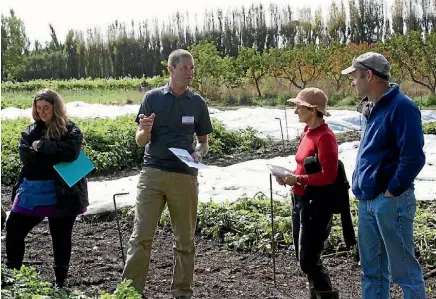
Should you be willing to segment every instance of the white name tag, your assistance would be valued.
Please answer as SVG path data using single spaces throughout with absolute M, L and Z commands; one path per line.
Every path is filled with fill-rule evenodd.
M 182 124 L 194 124 L 194 116 L 183 116 L 182 119 Z

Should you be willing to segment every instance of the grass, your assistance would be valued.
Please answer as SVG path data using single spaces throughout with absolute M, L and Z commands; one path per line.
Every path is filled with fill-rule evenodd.
M 287 105 L 286 100 L 296 96 L 299 91 L 294 89 L 286 90 L 283 89 L 271 90 L 260 98 L 256 94 L 251 91 L 252 87 L 248 86 L 247 89 L 239 89 L 223 91 L 219 99 L 212 98 L 208 99 L 209 105 L 219 109 L 235 109 L 243 107 L 280 107 Z M 116 105 L 135 104 L 140 104 L 145 91 L 119 89 L 109 90 L 98 90 L 57 90 L 66 102 L 81 101 L 93 104 L 112 104 Z M 14 107 L 23 109 L 31 107 L 35 92 L 30 91 L 10 92 L 2 92 L 1 108 Z M 354 110 L 358 101 L 353 91 L 347 90 L 341 91 L 331 91 L 329 99 L 329 108 L 337 110 Z M 413 100 L 423 109 L 436 110 L 436 95 L 422 95 L 410 93 Z
M 81 101 L 94 104 L 116 104 L 120 105 L 129 104 L 140 104 L 145 92 L 141 92 L 134 90 L 124 90 L 59 90 L 58 92 L 63 98 L 65 102 Z M 27 108 L 31 107 L 35 92 L 26 91 L 24 92 L 3 92 L 2 97 L 1 108 L 3 109 L 8 107 Z

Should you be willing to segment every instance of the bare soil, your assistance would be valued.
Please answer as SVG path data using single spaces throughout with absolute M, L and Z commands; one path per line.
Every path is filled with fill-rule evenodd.
M 305 275 L 300 271 L 292 249 L 283 249 L 278 252 L 276 258 L 276 288 L 273 282 L 273 265 L 271 255 L 230 251 L 211 240 L 206 240 L 197 235 L 196 242 L 196 260 L 194 289 L 196 298 L 293 298 L 298 299 L 309 298 Z M 97 294 L 99 289 L 112 293 L 121 279 L 123 264 L 116 222 L 112 213 L 103 217 L 83 217 L 74 225 L 72 259 L 69 280 L 69 288 L 80 290 L 91 296 Z M 149 277 L 144 292 L 147 298 L 170 298 L 170 288 L 172 273 L 172 252 L 173 236 L 169 230 L 159 229 L 154 240 Z M 24 263 L 37 268 L 44 279 L 53 281 L 53 259 L 50 235 L 47 221 L 44 221 L 29 234 L 26 240 L 26 251 Z M 360 267 L 349 253 L 324 258 L 324 262 L 329 269 L 334 286 L 341 291 L 341 298 L 360 298 Z M 121 225 L 124 253 L 126 250 L 126 244 L 132 230 L 132 217 L 127 216 L 121 220 Z M 434 275 L 426 278 L 426 287 L 436 289 L 436 279 Z M 400 289 L 396 286 L 392 291 L 392 298 L 402 298 Z M 1 258 L 5 260 L 4 240 L 2 240 Z M 435 292 L 429 294 L 429 298 L 436 298 Z
M 291 298 L 298 299 L 309 298 L 308 290 L 305 276 L 298 267 L 292 248 L 283 248 L 278 251 L 276 257 L 276 286 L 274 286 L 272 257 L 264 254 L 230 251 L 221 244 L 196 236 L 196 262 L 194 284 L 195 298 Z M 75 225 L 73 235 L 73 245 L 69 283 L 70 289 L 78 289 L 91 296 L 96 295 L 100 289 L 112 293 L 121 279 L 123 263 L 114 212 L 106 214 L 80 217 Z M 170 298 L 170 288 L 172 273 L 172 256 L 173 236 L 170 230 L 161 228 L 157 231 L 154 243 L 149 276 L 144 293 L 149 298 Z M 341 298 L 360 299 L 360 266 L 350 253 L 345 252 L 337 255 L 329 255 L 323 258 L 330 272 L 334 286 L 340 290 Z M 44 221 L 29 234 L 26 240 L 26 251 L 24 264 L 36 267 L 43 279 L 53 281 L 53 257 L 48 222 Z M 278 144 L 271 144 L 266 152 L 233 157 L 231 164 L 260 157 L 264 158 L 295 153 L 297 144 L 288 144 L 286 152 L 282 153 Z M 132 215 L 120 219 L 124 252 L 133 226 Z M 433 290 L 428 297 L 436 299 L 436 272 L 424 268 L 426 287 Z M 2 186 L 1 199 L 3 207 L 7 210 L 11 207 L 10 199 L 11 187 Z M 338 137 L 339 143 L 358 139 L 358 132 Z M 104 177 L 110 179 L 137 173 L 137 170 L 130 170 Z M 391 287 L 391 298 L 402 298 L 401 290 L 397 287 Z M 2 263 L 6 258 L 3 230 L 1 246 Z M 89 180 L 99 180 L 103 177 L 93 177 Z M 219 164 L 216 160 L 215 165 Z

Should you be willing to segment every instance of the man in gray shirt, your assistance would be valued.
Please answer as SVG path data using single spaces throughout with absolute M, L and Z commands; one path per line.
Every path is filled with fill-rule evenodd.
M 136 134 L 136 141 L 139 146 L 145 146 L 144 163 L 139 179 L 135 211 L 134 229 L 128 245 L 127 259 L 123 274 L 123 278 L 132 280 L 135 288 L 142 294 L 148 272 L 151 249 L 155 232 L 165 204 L 167 203 L 175 236 L 173 277 L 171 292 L 174 298 L 191 298 L 193 292 L 192 288 L 194 267 L 194 239 L 197 217 L 198 192 L 197 169 L 189 167 L 170 151 L 169 148 L 180 148 L 188 151 L 197 162 L 208 152 L 208 136 L 213 130 L 207 106 L 202 97 L 188 89 L 194 74 L 194 59 L 188 51 L 179 49 L 172 52 L 168 60 L 168 70 L 170 74 L 169 84 L 147 92 L 140 107 L 136 120 L 138 127 Z M 197 137 L 197 144 L 194 149 L 194 133 Z

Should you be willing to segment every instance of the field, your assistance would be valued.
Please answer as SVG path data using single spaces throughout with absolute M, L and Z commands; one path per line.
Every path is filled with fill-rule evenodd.
M 272 282 L 271 235 L 269 201 L 265 197 L 240 199 L 236 205 L 217 204 L 201 205 L 200 210 L 196 242 L 195 298 L 308 298 L 308 291 L 304 275 L 299 269 L 293 252 L 288 204 L 276 202 L 277 278 L 277 288 Z M 114 292 L 121 279 L 123 265 L 121 257 L 114 213 L 107 213 L 99 215 L 82 217 L 76 224 L 73 236 L 73 253 L 69 284 L 69 288 L 79 290 L 87 296 L 96 297 L 99 291 Z M 83 127 L 86 141 L 85 150 L 98 167 L 89 180 L 104 180 L 127 176 L 137 172 L 142 153 L 135 145 L 133 137 L 135 128 L 129 115 L 115 119 L 75 120 Z M 257 138 L 253 130 L 227 131 L 221 123 L 215 122 L 215 131 L 211 138 L 211 152 L 207 159 L 206 164 L 222 166 L 260 158 L 268 158 L 295 153 L 299 141 L 293 140 L 286 144 L 286 153 L 281 152 L 281 143 Z M 340 224 L 337 218 L 336 224 L 327 243 L 324 260 L 332 276 L 334 284 L 341 292 L 341 298 L 360 298 L 360 271 L 355 248 L 347 251 L 342 241 Z M 417 252 L 425 274 L 429 298 L 436 298 L 436 249 L 436 204 L 420 202 L 418 207 L 415 234 Z M 165 213 L 155 239 L 150 274 L 145 291 L 147 298 L 169 298 L 169 288 L 172 270 L 172 237 L 168 217 Z M 10 199 L 11 185 L 20 166 L 16 149 L 20 130 L 30 121 L 26 119 L 2 120 L 2 206 L 7 209 L 11 207 Z M 144 92 L 133 87 L 108 89 L 100 88 L 60 89 L 65 101 L 80 101 L 105 104 L 139 104 Z M 52 281 L 52 255 L 48 225 L 45 221 L 29 235 L 26 241 L 25 265 L 35 267 L 43 280 Z M 2 109 L 8 107 L 29 108 L 35 91 L 22 89 L 18 90 L 2 90 Z M 124 250 L 132 229 L 133 219 L 129 208 L 125 208 L 120 212 Z M 249 101 L 250 106 L 261 105 L 274 106 L 284 100 L 283 95 Z M 353 96 L 348 94 L 349 98 L 338 98 L 336 109 L 354 108 Z M 358 140 L 359 131 L 337 135 L 339 143 Z M 241 103 L 234 106 L 218 101 L 212 101 L 213 106 L 237 109 Z M 436 134 L 435 123 L 425 125 L 426 134 Z M 402 298 L 399 287 L 392 287 L 391 298 Z M 353 216 L 355 225 L 357 219 L 356 202 L 353 202 Z M 2 262 L 5 258 L 4 239 L 2 239 Z M 432 102 L 432 97 L 423 97 L 423 103 Z M 113 298 L 129 298 L 115 294 Z M 34 291 L 42 292 L 42 288 Z
M 195 280 L 196 298 L 273 298 L 287 298 L 302 299 L 308 296 L 306 281 L 295 260 L 290 233 L 289 205 L 275 202 L 276 240 L 278 244 L 276 261 L 277 275 L 277 287 L 274 287 L 272 279 L 272 263 L 270 243 L 271 231 L 269 225 L 269 200 L 260 196 L 258 199 L 247 199 L 232 207 L 224 205 L 204 205 L 200 207 L 197 241 Z M 69 283 L 70 288 L 81 290 L 88 296 L 94 297 L 101 290 L 113 292 L 120 279 L 123 267 L 114 213 L 106 213 L 98 215 L 83 217 L 76 223 L 73 236 L 73 252 Z M 328 242 L 324 260 L 331 274 L 335 287 L 341 290 L 341 298 L 358 298 L 360 291 L 360 270 L 355 250 L 347 251 L 344 247 L 338 217 L 336 223 Z M 153 247 L 150 275 L 145 291 L 147 298 L 168 298 L 172 269 L 172 237 L 167 211 L 165 211 Z M 435 246 L 436 204 L 421 202 L 417 211 L 416 242 L 426 280 L 430 298 L 435 298 L 436 277 L 433 269 L 436 265 Z M 25 265 L 35 267 L 43 279 L 52 282 L 52 253 L 47 221 L 33 230 L 26 241 L 27 251 L 25 258 Z M 122 236 L 124 248 L 132 230 L 133 219 L 129 207 L 120 212 Z M 10 208 L 10 187 L 2 186 L 2 205 Z M 402 298 L 398 287 L 392 287 L 392 298 Z M 106 176 L 93 176 L 91 180 L 110 179 Z M 356 222 L 356 202 L 351 208 Z M 132 171 L 114 173 L 113 176 L 126 175 Z M 5 258 L 4 248 L 1 259 Z M 296 149 L 292 144 L 288 147 Z
M 62 96 L 65 102 L 81 101 L 94 104 L 114 104 L 118 105 L 133 104 L 140 104 L 145 91 L 165 84 L 166 80 L 162 76 L 144 79 L 100 79 L 68 80 L 64 81 L 56 80 L 37 80 L 19 83 L 2 83 L 2 95 L 1 108 L 15 107 L 23 109 L 31 107 L 33 98 L 37 90 L 44 87 L 49 87 L 54 89 Z M 255 86 L 247 80 L 242 87 L 232 88 L 218 87 L 209 84 L 209 89 L 213 91 L 210 95 L 205 97 L 209 105 L 216 108 L 235 109 L 245 106 L 257 106 L 272 107 L 285 104 L 287 99 L 298 95 L 299 89 L 282 80 L 266 77 L 263 81 L 264 85 L 262 98 L 257 95 Z M 353 91 L 345 83 L 341 89 L 337 90 L 328 81 L 318 81 L 311 84 L 324 90 L 329 97 L 329 106 L 335 109 L 354 109 L 358 99 Z M 422 109 L 436 109 L 436 95 L 428 93 L 422 86 L 407 81 L 401 83 L 401 90 L 411 97 Z
M 1 299 L 140 299 L 144 297 L 120 279 L 123 266 L 114 216 L 120 216 L 123 253 L 133 225 L 132 206 L 134 200 L 136 176 L 139 171 L 144 149 L 137 146 L 134 139 L 136 124 L 132 121 L 146 91 L 165 84 L 169 75 L 167 65 L 170 53 L 176 49 L 188 49 L 195 61 L 195 74 L 191 87 L 202 95 L 213 110 L 214 132 L 209 136 L 210 151 L 203 162 L 211 166 L 199 174 L 199 207 L 196 236 L 195 298 L 284 298 L 301 299 L 309 297 L 307 279 L 300 270 L 294 255 L 289 202 L 290 189 L 277 185 L 274 204 L 275 220 L 272 229 L 266 161 L 279 161 L 277 165 L 293 162 L 302 127 L 291 109 L 284 109 L 287 101 L 305 87 L 319 87 L 327 94 L 332 115 L 327 122 L 336 135 L 349 180 L 354 167 L 362 125 L 362 117 L 356 110 L 359 99 L 351 85 L 352 79 L 340 73 L 361 55 L 369 51 L 383 54 L 389 62 L 390 82 L 400 84 L 400 89 L 423 110 L 436 110 L 436 0 L 416 1 L 393 1 L 390 6 L 381 0 L 358 0 L 331 4 L 326 8 L 314 4 L 295 7 L 291 4 L 259 3 L 247 6 L 207 9 L 201 22 L 197 24 L 198 5 L 183 4 L 189 10 L 176 12 L 168 9 L 150 19 L 144 14 L 137 20 L 122 21 L 122 11 L 103 28 L 101 23 L 83 30 L 70 24 L 66 36 L 47 15 L 37 22 L 50 30 L 50 39 L 43 41 L 25 28 L 35 29 L 22 14 L 19 1 L 15 1 L 14 8 L 2 15 L 1 81 L 1 204 L 7 210 L 11 208 L 11 188 L 21 167 L 17 146 L 21 130 L 30 123 L 30 111 L 36 91 L 45 88 L 53 88 L 69 103 L 67 112 L 84 133 L 83 149 L 96 167 L 89 175 L 89 215 L 79 217 L 73 233 L 73 252 L 68 288 L 74 292 L 54 289 L 52 269 L 53 258 L 47 220 L 35 228 L 26 239 L 25 266 L 19 272 L 5 269 L 5 238 L 2 230 Z M 436 111 L 421 111 L 424 123 L 426 164 L 416 179 L 417 206 L 414 231 L 416 257 L 422 265 L 429 299 L 436 299 L 436 123 Z M 325 247 L 324 259 L 342 299 L 360 299 L 361 286 L 358 248 L 345 248 L 340 221 L 336 214 L 333 228 Z M 173 239 L 168 211 L 164 211 L 155 239 L 150 273 L 145 291 L 146 298 L 168 298 L 171 280 Z M 113 212 L 111 198 L 116 189 L 128 190 L 130 194 L 121 199 L 118 213 Z M 357 232 L 357 200 L 351 196 L 351 209 L 354 227 Z M 276 249 L 277 286 L 273 282 L 272 249 Z M 35 18 L 45 14 L 42 6 L 34 6 L 31 15 Z M 400 287 L 391 287 L 391 298 L 402 298 Z M 365 69 L 380 71 L 376 65 L 360 62 Z M 137 11 L 145 11 L 140 6 L 143 2 L 134 4 Z M 81 10 L 84 15 L 92 10 Z M 110 18 L 111 13 L 100 14 Z M 98 18 L 86 17 L 96 22 Z

